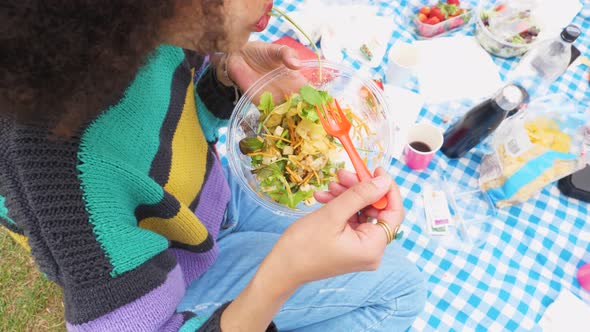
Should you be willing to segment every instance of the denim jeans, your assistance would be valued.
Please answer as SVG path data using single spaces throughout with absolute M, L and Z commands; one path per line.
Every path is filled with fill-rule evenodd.
M 426 296 L 422 275 L 415 266 L 403 256 L 400 245 L 394 242 L 388 246 L 380 267 L 377 271 L 347 274 L 324 280 L 308 283 L 297 290 L 273 318 L 280 331 L 312 331 L 331 332 L 344 331 L 348 332 L 365 331 L 405 331 L 424 308 Z M 294 220 L 275 215 L 256 204 L 246 193 L 241 190 L 236 182 L 229 178 L 232 195 L 227 214 L 218 239 L 219 255 L 215 263 L 199 278 L 190 285 L 179 307 L 180 311 L 189 310 L 200 316 L 208 317 L 221 305 L 235 298 L 251 279 L 260 263 L 271 249 L 283 231 Z

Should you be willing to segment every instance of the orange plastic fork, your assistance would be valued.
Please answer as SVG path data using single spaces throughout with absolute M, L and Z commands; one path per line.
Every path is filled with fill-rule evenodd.
M 349 132 L 351 128 L 351 124 L 340 107 L 336 99 L 334 99 L 336 110 L 329 104 L 326 106 L 322 104 L 323 113 L 316 104 L 316 111 L 326 132 L 330 135 L 337 138 L 341 142 L 350 158 L 357 174 L 359 181 L 364 181 L 373 177 L 354 146 L 350 137 Z M 385 195 L 371 205 L 380 210 L 384 209 L 387 205 L 387 199 Z

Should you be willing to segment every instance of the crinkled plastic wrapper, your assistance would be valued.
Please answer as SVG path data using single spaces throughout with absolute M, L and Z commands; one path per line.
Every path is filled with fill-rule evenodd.
M 484 156 L 481 163 L 479 183 L 482 190 L 488 194 L 496 206 L 500 208 L 527 201 L 549 184 L 575 172 L 585 166 L 590 160 L 590 109 L 560 95 L 551 95 L 534 101 L 514 116 L 505 120 L 495 133 L 491 142 L 493 152 Z

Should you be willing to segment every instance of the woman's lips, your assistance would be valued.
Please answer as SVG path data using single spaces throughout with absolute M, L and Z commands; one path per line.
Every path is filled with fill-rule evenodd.
M 269 14 L 272 9 L 273 5 L 273 1 L 269 1 L 265 7 L 265 11 L 256 24 L 254 28 L 256 32 L 260 32 L 266 29 L 267 26 L 270 19 L 270 15 Z

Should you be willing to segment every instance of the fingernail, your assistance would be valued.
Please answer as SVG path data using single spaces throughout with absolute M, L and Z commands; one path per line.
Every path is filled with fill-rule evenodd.
M 293 66 L 299 67 L 303 64 L 302 63 L 298 58 L 293 57 L 289 59 L 289 60 Z
M 391 183 L 391 179 L 389 177 L 383 176 L 378 176 L 371 179 L 371 181 L 376 187 L 381 188 L 385 187 L 389 187 Z

